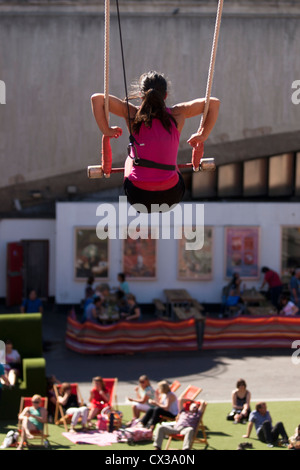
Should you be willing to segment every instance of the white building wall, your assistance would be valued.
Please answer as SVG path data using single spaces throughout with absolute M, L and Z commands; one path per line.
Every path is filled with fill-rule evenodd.
M 186 288 L 192 296 L 202 302 L 214 303 L 221 301 L 221 291 L 226 282 L 224 274 L 225 264 L 224 252 L 225 244 L 225 226 L 255 225 L 260 227 L 260 266 L 266 265 L 279 272 L 281 268 L 281 225 L 300 226 L 300 205 L 296 203 L 224 203 L 204 203 L 204 224 L 214 227 L 213 270 L 213 279 L 208 281 L 183 281 L 177 279 L 178 242 L 173 236 L 170 240 L 158 239 L 157 244 L 157 278 L 152 281 L 130 281 L 131 291 L 136 294 L 138 301 L 142 303 L 147 303 L 158 297 L 164 300 L 163 289 L 174 288 Z M 0 297 L 6 297 L 6 243 L 29 239 L 48 239 L 50 248 L 49 259 L 49 295 L 55 297 L 58 304 L 66 304 L 79 303 L 83 296 L 85 283 L 74 279 L 74 262 L 75 244 L 74 229 L 81 226 L 95 228 L 101 218 L 96 216 L 96 211 L 100 203 L 57 203 L 57 220 L 15 219 L 5 219 L 0 221 L 0 255 L 2 261 L 0 265 Z M 118 238 L 109 240 L 109 283 L 112 287 L 117 285 L 117 275 L 122 269 L 122 241 Z M 261 279 L 247 282 L 247 287 L 260 286 Z M 127 218 L 130 223 L 136 216 Z M 112 206 L 117 210 L 117 203 Z
M 153 281 L 130 281 L 131 291 L 136 294 L 138 302 L 149 303 L 155 298 L 164 299 L 163 289 L 174 288 L 186 288 L 192 296 L 202 302 L 221 302 L 221 291 L 226 282 L 224 275 L 225 226 L 255 225 L 261 227 L 260 236 L 260 266 L 266 265 L 279 272 L 281 268 L 281 225 L 300 225 L 300 205 L 295 203 L 226 203 L 204 203 L 204 219 L 205 225 L 214 226 L 214 242 L 213 279 L 208 281 L 182 281 L 177 279 L 177 268 L 178 240 L 173 239 L 167 240 L 159 239 L 157 247 L 157 278 Z M 96 217 L 96 211 L 100 203 L 57 203 L 56 238 L 56 254 L 55 293 L 57 303 L 61 304 L 78 303 L 82 299 L 85 285 L 82 281 L 74 281 L 74 231 L 75 227 L 83 226 L 95 228 L 101 217 Z M 110 257 L 109 282 L 111 286 L 117 286 L 117 275 L 122 269 L 122 239 L 110 239 Z M 254 281 L 247 281 L 247 287 L 261 286 L 261 279 Z M 129 217 L 128 222 L 132 221 L 135 217 Z M 117 210 L 117 203 L 113 206 Z

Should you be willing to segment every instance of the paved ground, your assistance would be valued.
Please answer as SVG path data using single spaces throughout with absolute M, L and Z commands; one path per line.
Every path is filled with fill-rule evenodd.
M 65 346 L 64 338 L 66 325 L 66 314 L 53 311 L 44 313 L 43 322 L 43 336 L 47 346 L 44 354 L 47 362 L 47 375 L 55 374 L 59 380 L 79 382 L 84 399 L 87 401 L 93 375 L 100 375 L 106 377 L 118 377 L 118 404 L 125 404 L 127 396 L 132 396 L 140 374 L 148 374 L 154 386 L 160 380 L 165 379 L 171 382 L 175 379 L 179 380 L 182 385 L 181 390 L 190 383 L 204 388 L 200 397 L 210 402 L 219 401 L 230 401 L 231 392 L 238 378 L 245 378 L 254 400 L 300 400 L 299 384 L 300 366 L 292 363 L 292 350 L 227 350 L 166 353 L 147 353 L 131 355 L 91 356 L 85 356 L 68 350 Z

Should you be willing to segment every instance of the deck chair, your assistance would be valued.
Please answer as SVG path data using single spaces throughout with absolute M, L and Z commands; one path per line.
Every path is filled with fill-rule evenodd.
M 174 392 L 178 390 L 179 387 L 180 389 L 181 384 L 178 380 L 174 380 L 170 387 L 170 389 L 173 393 Z
M 117 389 L 118 379 L 116 378 L 103 378 L 103 381 L 107 390 L 110 395 L 110 398 L 108 403 L 111 408 L 118 409 L 117 396 Z
M 207 406 L 207 402 L 203 402 L 202 413 L 200 417 L 196 428 L 194 434 L 191 444 L 190 450 L 192 449 L 194 444 L 197 443 L 205 444 L 205 446 L 208 446 L 207 436 L 205 427 L 203 423 L 203 417 Z M 183 441 L 184 437 L 182 434 L 178 433 L 179 434 L 170 435 L 167 442 L 165 450 L 169 450 L 172 439 L 176 440 L 180 440 Z M 202 433 L 202 438 L 198 437 L 199 431 L 203 432 Z M 185 405 L 185 407 L 191 405 L 188 401 Z M 196 402 L 200 405 L 202 403 L 198 402 Z M 178 419 L 179 414 L 176 418 Z
M 42 431 L 31 431 L 31 434 L 35 437 L 32 439 L 30 439 L 30 443 L 32 440 L 39 439 L 41 444 L 41 445 L 45 445 L 45 439 L 49 436 L 48 429 L 48 422 L 47 422 L 43 424 L 43 428 Z M 24 408 L 32 406 L 32 397 L 21 397 L 20 403 L 19 414 L 24 410 Z M 41 407 L 45 408 L 47 411 L 48 405 L 48 398 L 46 397 L 42 397 L 41 400 Z M 18 423 L 18 430 L 21 435 L 22 426 L 22 422 L 19 418 Z
M 55 412 L 54 421 L 56 425 L 64 425 L 66 432 L 68 431 L 68 426 L 71 422 L 72 416 L 64 413 L 63 406 L 59 403 L 58 398 L 60 394 L 59 392 L 61 387 L 61 384 L 54 384 L 53 386 L 56 398 L 56 407 Z M 77 395 L 79 406 L 83 406 L 84 402 L 79 387 L 77 383 L 71 383 L 71 394 Z
M 184 391 L 180 396 L 179 399 L 194 400 L 195 400 L 197 396 L 201 393 L 203 389 L 190 384 Z

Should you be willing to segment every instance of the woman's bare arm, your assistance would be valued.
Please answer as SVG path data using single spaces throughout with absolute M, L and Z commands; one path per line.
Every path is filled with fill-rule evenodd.
M 180 133 L 182 130 L 186 119 L 194 117 L 203 114 L 205 106 L 205 98 L 200 98 L 194 100 L 178 104 L 172 107 L 171 109 L 173 117 L 175 118 L 178 124 L 178 129 Z M 207 139 L 215 124 L 217 119 L 219 110 L 220 102 L 217 98 L 212 97 L 210 99 L 208 111 L 203 130 L 199 128 L 196 134 L 193 135 L 200 136 L 201 134 L 201 142 Z M 191 137 L 188 142 L 192 145 L 192 141 L 190 143 Z
M 107 121 L 105 111 L 105 103 L 104 94 L 99 93 L 92 95 L 91 100 L 91 104 L 93 113 L 98 126 L 101 132 L 105 135 L 111 137 L 119 137 L 122 133 L 122 129 L 117 126 L 112 126 L 110 127 Z M 109 112 L 117 116 L 124 118 L 128 126 L 128 109 L 127 102 L 120 99 L 110 94 L 109 99 Z M 129 104 L 130 117 L 134 116 L 136 112 L 136 108 L 131 104 Z

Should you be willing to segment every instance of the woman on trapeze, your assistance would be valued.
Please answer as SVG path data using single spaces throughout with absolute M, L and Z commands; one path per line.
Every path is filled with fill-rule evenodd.
M 184 180 L 177 167 L 177 158 L 180 136 L 185 120 L 203 114 L 206 98 L 201 98 L 167 107 L 165 102 L 168 94 L 167 82 L 164 76 L 154 71 L 151 71 L 142 75 L 139 80 L 137 94 L 129 99 L 140 98 L 142 103 L 139 107 L 109 94 L 109 112 L 125 119 L 130 135 L 130 153 L 126 159 L 124 171 L 124 191 L 130 204 L 142 204 L 150 213 L 152 205 L 167 205 L 169 209 L 181 201 L 185 191 Z M 210 134 L 217 120 L 220 102 L 217 98 L 210 98 L 208 112 L 203 126 L 189 138 L 188 143 L 194 148 L 202 146 Z M 109 126 L 105 112 L 104 94 L 94 94 L 91 99 L 93 114 L 100 130 L 104 136 L 117 138 L 122 135 L 122 129 L 117 126 Z

